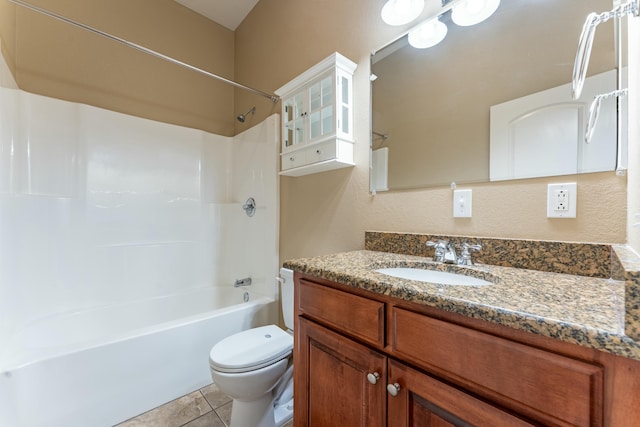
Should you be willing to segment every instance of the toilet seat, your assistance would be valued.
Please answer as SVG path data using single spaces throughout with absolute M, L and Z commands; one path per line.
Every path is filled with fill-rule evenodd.
M 289 356 L 293 347 L 293 337 L 274 324 L 243 331 L 223 339 L 212 348 L 209 358 L 211 368 L 220 372 L 235 373 L 245 372 L 259 369 L 274 363 Z

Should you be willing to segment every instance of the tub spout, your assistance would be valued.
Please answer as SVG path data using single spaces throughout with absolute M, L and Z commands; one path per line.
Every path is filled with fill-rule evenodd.
M 246 277 L 248 278 L 238 279 L 236 280 L 234 284 L 234 287 L 248 286 L 251 285 L 252 281 L 251 277 Z

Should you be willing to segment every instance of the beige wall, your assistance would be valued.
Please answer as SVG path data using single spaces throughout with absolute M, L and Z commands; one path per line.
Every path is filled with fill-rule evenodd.
M 359 64 L 354 81 L 355 105 L 356 167 L 304 177 L 281 179 L 281 259 L 363 248 L 365 230 L 387 230 L 572 241 L 626 242 L 626 177 L 618 177 L 611 173 L 564 177 L 561 181 L 578 181 L 578 219 L 552 221 L 545 216 L 546 183 L 560 180 L 556 178 L 473 185 L 474 215 L 472 219 L 453 219 L 451 215 L 452 192 L 446 188 L 373 195 L 369 194 L 369 53 L 382 46 L 403 29 L 385 26 L 378 15 L 383 0 L 262 0 L 234 34 L 169 0 L 112 0 L 108 1 L 52 0 L 32 0 L 35 3 L 91 25 L 265 91 L 273 91 L 332 52 L 338 51 Z M 240 131 L 280 109 L 269 100 L 241 90 L 235 90 L 99 38 L 18 8 L 0 0 L 0 34 L 11 58 L 13 53 L 17 82 L 26 90 L 227 135 Z M 255 105 L 258 113 L 240 126 L 233 116 Z
M 224 135 L 234 135 L 234 93 L 232 87 L 204 76 L 158 59 L 59 21 L 11 4 L 6 0 L 0 0 L 0 34 L 7 45 L 8 59 L 21 89 L 57 98 L 84 103 L 143 117 L 205 130 Z M 108 1 L 50 0 L 28 0 L 33 4 L 106 32 L 228 78 L 233 78 L 234 33 L 171 0 L 112 0 Z
M 285 177 L 281 178 L 281 230 L 280 253 L 281 259 L 363 248 L 365 230 L 386 230 L 570 241 L 626 242 L 626 178 L 610 173 L 473 185 L 473 219 L 452 219 L 452 191 L 448 188 L 398 192 L 371 196 L 368 191 L 369 139 L 369 53 L 382 46 L 401 30 L 383 25 L 378 11 L 384 1 L 352 0 L 347 2 L 340 0 L 280 0 L 259 2 L 250 15 L 236 31 L 236 75 L 238 79 L 267 90 L 274 90 L 336 49 L 359 65 L 354 79 L 355 109 L 356 167 L 298 178 Z M 548 183 L 576 181 L 578 185 L 578 219 L 546 219 L 546 192 Z M 252 102 L 245 94 L 237 93 L 236 102 L 248 104 Z M 261 105 L 258 114 L 264 118 L 268 114 L 269 106 Z
M 7 64 L 12 73 L 15 75 L 15 6 L 7 1 L 3 0 L 0 3 L 0 51 L 4 57 Z

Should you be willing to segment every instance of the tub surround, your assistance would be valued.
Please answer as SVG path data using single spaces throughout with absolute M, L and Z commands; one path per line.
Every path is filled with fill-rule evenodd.
M 365 250 L 286 261 L 283 266 L 311 275 L 365 290 L 471 317 L 617 355 L 640 360 L 640 344 L 630 332 L 639 331 L 640 309 L 630 302 L 640 300 L 638 288 L 637 256 L 628 248 L 602 245 L 473 238 L 428 235 L 367 232 Z M 446 286 L 400 279 L 375 272 L 377 268 L 390 267 L 418 266 L 431 262 L 432 248 L 426 248 L 425 241 L 442 238 L 455 242 L 481 243 L 484 249 L 474 257 L 479 264 L 468 268 L 473 275 L 495 281 L 493 285 L 484 287 Z M 456 267 L 447 265 L 437 265 L 438 269 L 448 270 Z M 628 333 L 625 336 L 625 315 Z M 545 254 L 536 259 L 535 254 Z
M 279 316 L 273 302 L 276 295 L 272 277 L 277 276 L 279 115 L 275 114 L 259 124 L 231 138 L 11 89 L 0 88 L 0 254 L 0 343 L 0 426 L 26 426 L 112 425 L 211 382 L 205 356 L 212 345 L 229 335 L 251 327 L 272 323 Z M 249 218 L 241 207 L 249 195 L 258 201 L 258 212 Z M 238 277 L 253 277 L 251 289 L 232 288 Z M 244 298 L 244 291 L 252 293 L 247 303 Z M 250 238 L 256 241 L 251 246 L 244 243 Z

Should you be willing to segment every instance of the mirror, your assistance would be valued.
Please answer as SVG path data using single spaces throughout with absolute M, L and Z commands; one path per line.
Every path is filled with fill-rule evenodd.
M 588 13 L 612 10 L 612 0 L 510 0 L 502 2 L 495 14 L 482 23 L 468 27 L 458 27 L 450 20 L 450 11 L 441 16 L 449 31 L 442 43 L 427 49 L 415 49 L 408 44 L 406 36 L 375 52 L 372 59 L 372 182 L 381 177 L 377 190 L 397 190 L 465 183 L 486 182 L 490 180 L 490 113 L 491 107 L 568 84 L 567 99 L 571 98 L 570 84 L 579 36 Z M 595 37 L 588 75 L 593 76 L 616 69 L 613 19 L 599 26 Z M 525 177 L 567 174 L 534 168 L 536 173 Z M 606 170 L 615 168 L 616 137 L 609 144 L 614 161 Z M 581 117 L 577 132 L 583 134 L 585 122 Z M 587 111 L 592 99 L 585 99 Z M 388 185 L 381 184 L 386 176 Z

